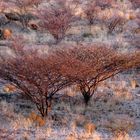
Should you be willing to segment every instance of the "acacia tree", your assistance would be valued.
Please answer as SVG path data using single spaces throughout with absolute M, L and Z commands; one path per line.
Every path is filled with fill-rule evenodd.
M 66 5 L 65 1 L 59 0 L 57 3 L 57 0 L 55 5 L 50 5 L 50 6 L 43 9 L 39 10 L 39 14 L 38 18 L 39 17 L 41 21 L 40 26 L 41 27 L 44 29 L 48 30 L 50 34 L 52 34 L 56 41 L 55 43 L 57 44 L 58 43 L 65 37 L 66 33 L 66 32 L 71 26 L 71 24 L 74 20 L 74 16 L 71 11 L 71 9 L 67 6 Z
M 62 76 L 60 67 L 57 63 L 57 60 L 55 63 L 53 57 L 49 56 L 42 55 L 37 53 L 37 50 L 27 49 L 25 49 L 24 45 L 25 44 L 13 42 L 15 43 L 10 46 L 10 48 L 13 52 L 13 56 L 2 56 L 1 54 L 0 61 L 0 78 L 12 84 L 18 89 L 20 94 L 27 95 L 30 99 L 37 107 L 37 108 L 42 116 L 43 117 L 47 116 L 48 112 L 48 110 L 51 106 L 51 102 L 55 93 L 62 89 L 68 85 L 69 85 L 69 81 Z
M 84 98 L 85 104 L 86 106 L 93 95 L 95 93 L 96 89 L 101 82 L 115 75 L 128 69 L 133 68 L 137 66 L 140 66 L 140 52 L 134 53 L 125 53 L 127 54 L 120 53 L 112 49 L 107 47 L 104 45 L 94 45 L 92 46 L 72 47 L 64 48 L 57 51 L 57 57 L 56 55 L 57 60 L 62 61 L 64 62 L 63 68 L 64 72 L 63 73 L 72 82 L 80 87 L 80 90 Z

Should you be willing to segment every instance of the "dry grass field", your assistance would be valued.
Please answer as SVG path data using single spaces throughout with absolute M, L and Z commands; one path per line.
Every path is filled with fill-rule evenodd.
M 51 107 L 48 107 L 48 113 L 47 117 L 42 117 L 39 111 L 29 97 L 21 94 L 15 83 L 13 84 L 8 81 L 1 79 L 4 77 L 0 76 L 0 140 L 140 140 L 140 60 L 138 60 L 139 65 L 138 68 L 125 71 L 99 83 L 94 94 L 87 105 L 84 104 L 84 100 L 80 88 L 76 85 L 71 85 L 64 88 L 56 93 L 53 98 Z M 34 50 L 35 48 L 40 55 L 47 56 L 50 49 L 54 49 L 60 46 L 68 47 L 69 46 L 76 46 L 104 44 L 123 54 L 127 53 L 138 52 L 140 51 L 140 4 L 139 0 L 99 0 L 96 4 L 94 0 L 73 0 L 69 0 L 65 3 L 67 8 L 72 11 L 62 11 L 61 7 L 65 1 L 61 0 L 33 0 L 29 6 L 30 0 L 0 0 L 0 63 L 4 60 L 7 58 L 14 58 L 16 57 L 13 51 L 9 46 L 13 40 L 17 43 L 23 40 L 25 49 Z M 55 5 L 52 9 L 56 6 L 57 10 L 55 16 L 48 10 L 50 5 Z M 2 75 L 1 71 L 2 67 L 0 64 L 0 75 Z M 87 14 L 89 9 L 91 13 Z M 47 16 L 47 12 L 52 14 L 48 15 Z M 73 21 L 69 21 L 71 17 Z M 41 14 L 46 12 L 46 15 Z M 21 2 L 19 5 L 18 1 Z

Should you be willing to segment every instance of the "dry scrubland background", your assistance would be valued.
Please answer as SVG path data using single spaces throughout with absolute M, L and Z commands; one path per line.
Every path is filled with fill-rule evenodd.
M 129 71 L 118 75 L 100 84 L 86 109 L 83 103 L 83 99 L 77 86 L 67 88 L 59 93 L 65 95 L 60 98 L 53 101 L 53 105 L 48 117 L 45 120 L 41 118 L 36 108 L 28 99 L 23 97 L 17 93 L 16 89 L 9 84 L 0 84 L 0 139 L 5 140 L 54 140 L 140 140 L 140 73 L 139 69 L 134 71 Z M 108 22 L 102 23 L 104 22 L 95 21 L 92 26 L 89 23 L 84 12 L 85 5 L 89 2 L 89 0 L 85 0 L 74 9 L 73 12 L 78 20 L 72 23 L 72 27 L 66 32 L 66 36 L 58 45 L 67 44 L 78 45 L 76 44 L 106 43 L 122 52 L 130 52 L 139 50 L 140 46 L 140 15 L 139 2 L 135 5 L 127 0 L 119 0 L 111 6 L 113 8 L 106 8 L 97 13 L 96 16 L 102 21 L 103 18 L 107 20 L 116 15 L 125 19 L 123 24 L 116 26 L 112 33 L 108 34 Z M 26 42 L 26 46 L 30 48 L 36 47 L 39 48 L 41 53 L 46 52 L 46 54 L 50 46 L 58 46 L 52 45 L 55 41 L 52 35 L 46 30 L 43 31 L 39 30 L 34 30 L 29 27 L 24 30 L 22 26 L 19 22 L 12 21 L 5 25 L 1 25 L 0 29 L 9 29 L 13 31 L 11 37 L 22 35 Z M 7 39 L 0 39 L 0 53 L 4 55 L 12 54 L 10 50 L 6 46 L 10 41 Z M 4 12 L 18 12 L 17 7 L 8 7 Z M 36 24 L 39 22 L 37 18 L 29 22 L 29 24 L 35 23 Z M 44 1 L 39 7 L 47 6 L 47 1 Z M 0 20 L 5 18 L 2 12 L 0 14 Z M 34 11 L 33 7 L 27 10 Z M 75 7 L 71 4 L 71 8 Z M 0 4 L 3 4 L 0 0 Z

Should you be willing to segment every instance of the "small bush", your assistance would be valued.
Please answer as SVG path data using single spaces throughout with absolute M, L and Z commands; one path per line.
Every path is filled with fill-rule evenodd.
M 91 123 L 86 123 L 84 127 L 86 132 L 90 134 L 91 134 L 95 131 L 96 127 L 95 124 Z

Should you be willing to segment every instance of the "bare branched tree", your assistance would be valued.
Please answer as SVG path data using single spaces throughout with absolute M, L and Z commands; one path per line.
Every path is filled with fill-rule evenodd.
M 86 6 L 84 11 L 85 11 L 86 18 L 87 18 L 90 24 L 91 26 L 97 18 L 97 14 L 102 10 L 106 8 L 107 8 L 111 7 L 114 1 L 112 0 L 101 0 L 103 1 L 96 0 L 92 0 L 88 2 L 87 6 Z
M 64 62 L 63 68 L 65 75 L 68 79 L 72 81 L 80 87 L 81 92 L 84 97 L 85 104 L 87 105 L 90 99 L 93 95 L 95 93 L 96 89 L 101 82 L 115 75 L 128 69 L 136 67 L 140 65 L 140 52 L 138 52 L 130 54 L 126 53 L 127 54 L 120 53 L 110 48 L 106 47 L 106 45 L 95 45 L 91 46 L 73 47 L 63 48 L 62 50 L 58 50 L 57 55 L 57 60 L 62 61 Z
M 20 43 L 14 42 L 10 47 L 11 51 L 12 49 L 13 55 L 11 56 L 2 56 L 1 54 L 0 61 L 0 78 L 11 83 L 12 84 L 18 89 L 20 94 L 27 95 L 30 99 L 37 107 L 42 116 L 43 117 L 47 116 L 48 112 L 48 110 L 51 106 L 51 102 L 55 93 L 67 86 L 70 82 L 65 78 L 63 77 L 61 73 L 62 73 L 57 61 L 54 62 L 55 59 L 49 55 L 50 56 L 40 55 L 39 55 L 37 50 L 28 49 L 24 47 L 24 43 Z

